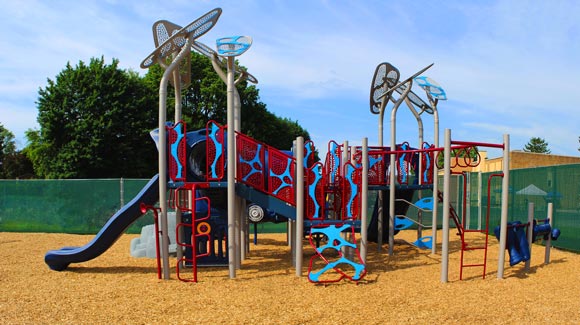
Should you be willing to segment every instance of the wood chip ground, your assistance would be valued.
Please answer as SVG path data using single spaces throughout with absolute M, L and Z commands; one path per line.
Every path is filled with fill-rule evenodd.
M 481 278 L 481 268 L 466 269 L 463 281 L 459 281 L 459 238 L 451 234 L 448 283 L 441 283 L 441 255 L 418 249 L 403 242 L 415 240 L 416 232 L 406 230 L 397 236 L 394 256 L 387 256 L 387 246 L 378 254 L 376 244 L 370 243 L 366 278 L 357 284 L 347 281 L 325 285 L 311 284 L 306 277 L 306 268 L 313 250 L 305 249 L 303 278 L 296 276 L 285 234 L 259 234 L 257 246 L 252 245 L 250 254 L 234 279 L 229 279 L 227 268 L 200 268 L 198 284 L 177 281 L 173 267 L 171 280 L 157 280 L 154 259 L 132 258 L 129 253 L 130 241 L 138 235 L 124 235 L 106 252 L 94 260 L 72 265 L 64 272 L 51 271 L 44 262 L 44 254 L 50 249 L 87 244 L 94 236 L 35 233 L 0 233 L 0 324 L 366 324 L 576 324 L 580 324 L 580 255 L 555 249 L 551 253 L 551 264 L 544 265 L 544 247 L 534 244 L 530 270 L 525 272 L 523 264 L 510 267 L 506 259 L 504 279 L 497 279 L 498 250 L 497 239 L 490 237 L 486 279 Z

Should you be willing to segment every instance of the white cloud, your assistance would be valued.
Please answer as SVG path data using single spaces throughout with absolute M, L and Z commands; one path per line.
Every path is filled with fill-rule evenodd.
M 580 70 L 580 3 L 573 1 L 541 2 L 535 1 L 496 1 L 468 2 L 453 0 L 444 3 L 375 1 L 293 1 L 171 1 L 162 3 L 154 1 L 26 1 L 8 1 L 0 14 L 0 46 L 3 50 L 0 54 L 0 85 L 1 121 L 20 131 L 34 126 L 36 113 L 32 110 L 38 89 L 62 70 L 68 60 L 73 64 L 103 55 L 108 63 L 113 57 L 120 59 L 120 66 L 144 73 L 138 65 L 153 49 L 151 26 L 155 20 L 167 19 L 183 26 L 214 7 L 222 7 L 223 13 L 216 27 L 200 40 L 213 47 L 217 37 L 243 34 L 254 37 L 253 47 L 238 60 L 258 78 L 263 101 L 280 115 L 297 120 L 320 140 L 327 139 L 359 141 L 364 136 L 376 139 L 376 118 L 368 113 L 368 97 L 371 78 L 377 64 L 386 60 L 396 66 L 404 78 L 430 63 L 436 63 L 426 74 L 439 82 L 448 93 L 449 101 L 440 103 L 441 128 L 450 127 L 457 136 L 473 137 L 475 141 L 501 140 L 501 133 L 510 132 L 518 148 L 533 136 L 546 138 L 554 152 L 576 155 L 579 118 L 573 113 L 580 98 L 576 76 Z M 400 111 L 399 139 L 415 137 L 415 121 Z M 432 132 L 431 120 L 425 117 L 426 131 Z

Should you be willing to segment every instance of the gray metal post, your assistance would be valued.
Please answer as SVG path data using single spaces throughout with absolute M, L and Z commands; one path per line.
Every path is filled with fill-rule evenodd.
M 241 269 L 241 261 L 246 258 L 246 250 L 249 235 L 248 229 L 248 224 L 245 218 L 245 209 L 246 201 L 239 197 L 235 198 L 237 209 L 235 210 L 239 212 L 239 216 L 235 218 L 234 229 L 234 239 L 235 245 L 234 245 L 239 252 L 236 256 L 235 264 L 237 269 Z M 195 42 L 193 46 L 194 48 L 211 59 L 212 66 L 220 78 L 227 84 L 228 82 L 227 75 L 223 72 L 217 53 L 201 43 Z M 235 85 L 240 81 L 245 79 L 249 75 L 244 71 L 237 81 L 235 79 L 233 89 L 234 93 L 233 116 L 234 114 L 233 132 L 241 132 L 241 102 L 239 93 Z M 234 152 L 237 152 L 237 144 L 234 140 Z M 234 74 L 237 69 L 234 61 Z M 251 82 L 258 82 L 252 77 Z M 234 166 L 236 173 L 238 169 Z M 237 163 L 234 160 L 234 165 Z
M 169 242 L 167 237 L 168 233 L 167 214 L 167 177 L 166 173 L 167 169 L 167 162 L 166 158 L 167 154 L 166 131 L 165 132 L 166 114 L 167 84 L 168 80 L 166 75 L 169 70 L 166 70 L 160 82 L 159 101 L 159 126 L 158 124 L 159 132 L 158 161 L 159 171 L 159 201 L 160 211 L 159 215 L 161 238 L 161 247 L 160 252 L 162 260 L 163 279 L 170 279 L 169 266 L 169 252 L 168 248 Z
M 501 215 L 500 228 L 500 234 L 498 258 L 498 267 L 497 278 L 503 279 L 504 272 L 505 254 L 507 234 L 508 207 L 509 189 L 509 167 L 510 163 L 509 158 L 510 143 L 509 139 L 509 135 L 504 134 L 503 165 L 502 195 Z
M 395 217 L 395 211 L 396 189 L 396 177 L 395 173 L 396 165 L 396 154 L 390 154 L 390 163 L 389 186 L 389 220 L 388 243 L 389 246 L 388 251 L 388 255 L 393 255 L 394 251 L 394 239 Z M 395 137 L 395 123 L 392 123 L 391 136 L 391 150 L 396 150 Z M 395 109 L 392 110 L 395 112 Z
M 378 252 L 382 251 L 383 240 L 384 218 L 383 204 L 384 200 L 384 190 L 379 190 L 377 195 L 377 248 Z M 384 116 L 384 109 L 386 105 L 386 99 L 381 104 L 379 115 L 378 136 L 378 146 L 382 148 L 384 144 L 383 145 L 384 130 L 383 132 Z
M 233 279 L 236 277 L 236 258 L 237 253 L 235 237 L 236 232 L 235 225 L 236 220 L 235 183 L 235 156 L 236 158 L 235 147 L 234 115 L 233 108 L 235 99 L 234 86 L 234 76 L 235 70 L 234 61 L 234 57 L 230 56 L 227 59 L 227 122 L 228 129 L 227 134 L 227 201 L 228 207 L 227 211 L 228 217 L 228 236 L 227 240 L 228 244 L 228 255 L 229 277 Z
M 169 243 L 167 217 L 167 210 L 168 208 L 167 199 L 167 138 L 165 129 L 166 123 L 166 113 L 167 87 L 170 76 L 179 65 L 180 61 L 187 55 L 189 55 L 192 40 L 190 36 L 186 43 L 172 62 L 166 69 L 160 81 L 159 96 L 159 125 L 158 123 L 159 133 L 158 161 L 159 167 L 159 198 L 160 212 L 159 216 L 162 236 L 161 237 L 161 250 L 163 274 L 163 279 L 170 279 L 169 260 Z
M 438 192 L 438 175 L 439 171 L 437 163 L 437 156 L 438 152 L 434 152 L 433 155 L 433 199 L 432 222 L 432 244 L 431 253 L 435 254 L 437 250 L 437 237 L 438 207 L 439 203 Z M 435 106 L 433 115 L 434 117 L 434 147 L 439 148 L 439 118 L 438 111 Z
M 228 215 L 228 262 L 230 278 L 235 278 L 236 274 L 236 267 L 240 264 L 239 255 L 241 249 L 239 243 L 239 216 L 237 212 L 236 196 L 235 191 L 236 156 L 235 143 L 236 139 L 235 135 L 236 121 L 235 109 L 236 103 L 235 74 L 236 68 L 235 61 L 235 57 L 241 55 L 251 46 L 252 42 L 251 37 L 243 36 L 235 36 L 217 39 L 218 53 L 227 57 L 227 72 L 226 76 L 227 82 L 227 124 L 228 128 L 227 135 L 227 193 Z
M 243 199 L 239 197 L 235 197 L 236 205 L 236 210 L 238 213 L 235 224 L 235 245 L 238 251 L 236 255 L 236 268 L 239 269 L 241 268 L 241 262 L 245 257 L 245 239 L 246 233 L 244 227 L 243 228 L 245 211 L 242 209 L 243 205 Z M 239 94 L 236 87 L 233 87 L 234 93 L 234 108 L 233 112 L 234 118 L 234 132 L 241 132 L 241 102 Z M 234 169 L 237 174 L 237 163 L 234 158 Z M 234 140 L 234 152 L 237 152 L 237 144 Z M 238 82 L 234 81 L 234 85 Z
M 549 265 L 550 261 L 551 239 L 551 233 L 550 235 L 549 233 L 548 238 L 545 242 L 545 256 L 544 263 Z M 547 215 L 548 220 L 549 218 L 550 229 L 553 229 L 554 224 L 553 219 L 553 204 L 551 201 L 548 205 L 547 210 L 548 208 Z
M 424 129 L 423 122 L 421 117 L 421 113 L 417 112 L 413 106 L 412 102 L 406 96 L 405 102 L 413 115 L 416 118 L 418 126 L 418 148 L 422 150 L 424 139 Z M 422 237 L 423 224 L 422 215 L 422 210 L 418 210 L 418 214 L 417 219 L 418 222 L 417 227 L 417 239 Z M 416 171 L 418 183 L 418 185 L 422 185 L 423 181 L 423 164 L 419 162 L 418 167 L 418 171 Z M 421 162 L 422 160 L 423 152 L 419 152 L 418 161 Z M 417 191 L 419 201 L 422 197 L 422 191 Z
M 534 203 L 529 201 L 528 206 L 528 216 L 527 223 L 528 221 L 527 236 L 527 243 L 529 248 L 530 256 L 531 257 L 532 250 L 533 232 L 534 210 Z M 525 270 L 528 271 L 530 270 L 531 260 L 531 258 L 525 262 Z
M 420 87 L 424 89 L 431 105 L 433 110 L 434 120 L 434 145 L 437 149 L 439 146 L 439 117 L 437 107 L 438 102 L 441 100 L 447 100 L 447 97 L 443 89 L 434 81 L 426 77 L 417 77 L 416 79 Z M 437 153 L 434 151 L 433 170 L 433 199 L 432 222 L 432 254 L 436 254 L 437 233 L 438 201 L 439 203 L 438 194 L 438 178 Z
M 297 238 L 296 234 L 297 232 L 296 221 L 294 220 L 289 219 L 288 222 L 288 232 L 289 244 L 292 254 L 293 265 L 296 267 L 296 238 Z
M 393 256 L 394 248 L 394 237 L 395 219 L 396 179 L 395 175 L 396 165 L 396 154 L 392 153 L 390 156 L 390 170 L 389 193 L 390 195 L 389 200 L 389 236 L 388 240 L 389 244 L 388 254 Z M 392 151 L 396 150 L 396 114 L 400 105 L 406 98 L 412 86 L 412 81 L 410 78 L 406 84 L 406 88 L 400 96 L 391 111 L 391 146 L 390 150 Z
M 181 84 L 181 77 L 180 72 L 178 68 L 173 71 L 173 79 L 175 100 L 174 109 L 175 109 L 174 116 L 174 123 L 181 121 L 182 115 L 182 107 Z M 181 209 L 176 209 L 175 214 L 175 225 L 178 225 L 182 220 L 182 213 Z M 179 242 L 183 242 L 183 227 L 177 227 L 176 232 L 176 236 Z M 181 261 L 183 257 L 183 252 L 180 246 L 177 244 L 176 253 L 176 257 L 178 261 Z M 189 197 L 194 197 L 193 195 Z M 193 213 L 195 214 L 195 210 Z
M 362 174 L 361 197 L 361 214 L 360 247 L 360 252 L 363 263 L 366 263 L 368 240 L 368 225 L 367 227 L 368 219 L 368 174 L 369 170 L 368 151 L 368 138 L 363 138 L 362 143 Z
M 235 242 L 236 254 L 235 265 L 236 269 L 240 269 L 241 265 L 242 255 L 246 256 L 243 250 L 241 234 L 242 236 L 242 227 L 241 225 L 243 212 L 241 210 L 242 203 L 239 197 L 236 196 L 234 200 L 235 204 L 235 209 L 236 213 L 234 226 L 235 232 L 234 240 Z
M 443 192 L 443 209 L 442 232 L 442 253 L 441 278 L 441 282 L 444 283 L 448 282 L 449 245 L 449 226 L 450 208 L 449 210 L 450 198 L 449 194 L 450 186 L 450 182 L 451 170 L 450 166 L 451 146 L 451 129 L 445 129 L 444 140 L 444 169 Z
M 249 251 L 249 224 L 247 216 L 247 201 L 238 197 L 240 206 L 238 210 L 240 215 L 240 249 L 241 247 L 240 256 L 240 260 L 243 261 L 247 258 L 247 254 Z
M 304 230 L 304 204 L 305 206 L 304 197 L 304 137 L 298 137 L 296 141 L 296 162 L 295 166 L 296 170 L 295 174 L 296 176 L 295 182 L 296 194 L 296 234 L 295 232 L 296 240 L 296 276 L 301 277 L 302 275 L 302 263 L 303 253 L 302 238 Z

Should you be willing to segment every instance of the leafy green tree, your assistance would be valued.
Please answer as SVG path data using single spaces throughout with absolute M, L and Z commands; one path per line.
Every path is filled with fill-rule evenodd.
M 136 72 L 120 70 L 116 59 L 109 65 L 101 59 L 92 58 L 88 65 L 81 61 L 74 67 L 69 64 L 53 80 L 49 79 L 46 88 L 39 90 L 38 109 L 39 130 L 28 130 L 26 134 L 29 144 L 24 151 L 33 164 L 35 173 L 42 178 L 148 177 L 155 172 L 157 164 L 157 152 L 148 135 L 150 130 L 157 128 L 157 120 L 159 84 L 163 71 L 159 66 L 154 65 L 142 79 Z M 183 92 L 183 117 L 189 130 L 204 128 L 208 120 L 214 120 L 225 125 L 227 101 L 226 86 L 213 69 L 210 60 L 201 55 L 192 53 L 192 82 Z M 290 149 L 293 141 L 299 134 L 309 140 L 309 134 L 294 121 L 276 116 L 268 111 L 265 104 L 259 101 L 259 90 L 254 86 L 249 86 L 244 80 L 237 85 L 242 104 L 242 131 L 272 146 L 283 149 Z M 169 121 L 174 114 L 175 93 L 170 86 L 168 90 L 167 114 Z
M 550 154 L 551 152 L 548 148 L 548 144 L 543 138 L 537 137 L 532 137 L 528 143 L 524 146 L 523 150 L 526 152 L 539 153 Z
M 32 162 L 28 158 L 25 153 L 21 151 L 17 151 L 13 153 L 6 156 L 4 160 L 2 165 L 3 169 L 3 178 L 9 179 L 34 178 L 35 176 L 33 170 Z
M 93 178 L 116 177 L 149 177 L 155 170 L 157 163 L 155 146 L 150 142 L 148 132 L 156 126 L 157 114 L 155 93 L 137 73 L 118 69 L 118 60 L 114 59 L 109 66 L 102 57 L 91 59 L 88 65 L 81 61 L 74 68 L 69 64 L 57 75 L 55 80 L 48 79 L 47 87 L 39 90 L 38 109 L 38 122 L 41 130 L 29 130 L 26 135 L 29 142 L 26 152 L 33 163 L 36 174 L 44 178 Z
M 7 129 L 0 123 L 0 178 L 6 178 L 4 170 L 7 158 L 16 151 L 15 138 L 12 132 Z
M 214 70 L 210 60 L 206 57 L 192 51 L 191 58 L 191 84 L 182 92 L 182 114 L 189 130 L 204 128 L 208 121 L 212 120 L 225 125 L 227 117 L 227 87 Z M 311 137 L 296 121 L 285 118 L 281 118 L 268 111 L 266 104 L 260 101 L 259 91 L 255 85 L 249 85 L 247 81 L 241 81 L 236 85 L 242 105 L 242 116 L 241 131 L 246 134 L 258 140 L 280 149 L 290 149 L 297 136 L 304 136 L 307 141 Z M 158 65 L 153 65 L 144 78 L 146 83 L 151 87 L 158 87 L 163 71 Z M 169 86 L 168 95 L 168 119 L 173 118 L 174 89 Z
M 13 133 L 7 129 L 0 123 L 0 161 L 2 161 L 1 159 L 7 154 L 8 154 L 12 153 L 16 151 L 15 138 Z
M 12 132 L 7 129 L 0 123 L 0 178 L 11 179 L 24 177 L 28 178 L 34 176 L 32 172 L 32 165 L 29 159 L 20 151 L 16 151 L 15 138 Z

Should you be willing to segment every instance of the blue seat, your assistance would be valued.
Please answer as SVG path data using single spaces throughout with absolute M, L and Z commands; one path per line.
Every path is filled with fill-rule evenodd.
M 410 220 L 404 217 L 400 217 L 398 215 L 395 219 L 395 230 L 404 230 L 414 225 L 414 223 Z
M 433 197 L 426 197 L 414 203 L 415 206 L 422 210 L 427 210 L 432 211 L 433 209 Z
M 421 249 L 431 249 L 432 247 L 432 236 L 425 236 L 418 239 L 414 242 L 413 241 L 413 245 Z

